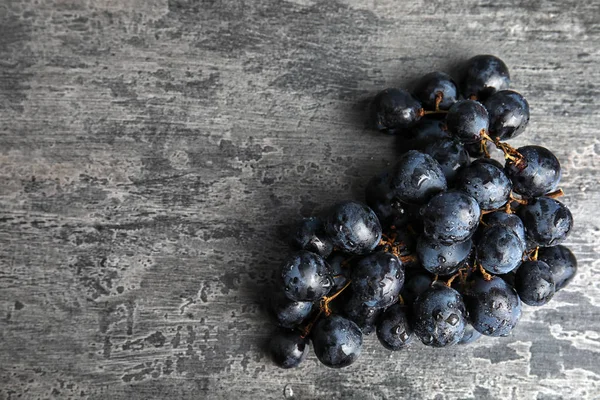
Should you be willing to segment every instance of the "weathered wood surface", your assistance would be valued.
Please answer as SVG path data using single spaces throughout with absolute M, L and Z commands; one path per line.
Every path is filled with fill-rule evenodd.
M 0 7 L 0 398 L 158 399 L 171 398 L 284 398 L 284 387 L 292 388 L 294 398 L 421 399 L 600 399 L 600 215 L 599 165 L 600 1 L 322 1 L 200 1 L 185 0 L 1 1 Z M 323 208 L 339 199 L 360 198 L 367 179 L 394 160 L 393 139 L 364 129 L 364 101 L 381 87 L 407 84 L 418 75 L 437 69 L 452 70 L 459 62 L 477 53 L 496 53 L 510 65 L 514 86 L 528 98 L 532 112 L 530 127 L 515 143 L 542 143 L 555 151 L 563 163 L 565 200 L 575 215 L 576 227 L 568 242 L 580 261 L 580 275 L 545 308 L 527 308 L 515 335 L 505 339 L 485 339 L 472 346 L 435 350 L 416 345 L 408 351 L 391 354 L 369 336 L 361 361 L 341 371 L 325 368 L 313 357 L 293 372 L 274 368 L 262 349 L 272 329 L 260 302 L 288 248 L 278 239 L 277 226 Z

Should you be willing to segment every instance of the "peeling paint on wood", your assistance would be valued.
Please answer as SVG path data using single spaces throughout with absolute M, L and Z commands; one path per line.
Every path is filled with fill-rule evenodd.
M 0 383 L 0 398 L 162 399 L 166 398 L 249 399 L 284 398 L 284 388 L 296 398 L 387 399 L 592 399 L 600 397 L 600 236 L 599 143 L 600 3 L 596 1 L 412 1 L 287 1 L 102 0 L 96 1 L 12 1 L 0 3 Z M 359 198 L 369 177 L 394 161 L 393 138 L 367 131 L 363 112 L 370 95 L 387 86 L 409 86 L 412 79 L 433 70 L 455 71 L 461 61 L 477 53 L 498 54 L 510 66 L 514 88 L 524 94 L 531 105 L 531 125 L 514 144 L 541 143 L 556 152 L 564 167 L 562 186 L 577 223 L 568 243 L 579 259 L 581 274 L 546 307 L 527 309 L 513 337 L 482 340 L 471 346 L 439 350 L 418 346 L 392 355 L 369 336 L 361 361 L 342 371 L 327 369 L 312 356 L 296 371 L 274 368 L 262 349 L 272 330 L 262 300 L 287 249 L 278 234 L 278 227 L 298 217 L 319 211 L 340 199 Z

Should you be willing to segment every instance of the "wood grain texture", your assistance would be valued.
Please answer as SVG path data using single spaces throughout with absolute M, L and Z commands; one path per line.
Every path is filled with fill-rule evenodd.
M 15 1 L 0 1 L 0 398 L 178 399 L 282 399 L 287 384 L 297 399 L 596 399 L 600 397 L 600 217 L 599 163 L 600 1 L 587 1 L 449 1 L 179 0 Z M 386 86 L 408 86 L 413 79 L 431 70 L 455 71 L 460 62 L 477 53 L 498 54 L 510 66 L 514 88 L 524 94 L 531 105 L 531 125 L 514 144 L 541 143 L 554 151 L 562 162 L 564 199 L 574 213 L 576 226 L 567 243 L 579 257 L 580 275 L 545 308 L 527 308 L 514 336 L 482 340 L 471 346 L 436 350 L 417 345 L 392 355 L 369 336 L 361 360 L 339 372 L 319 364 L 313 354 L 299 370 L 286 371 L 275 368 L 262 350 L 272 331 L 262 300 L 287 249 L 278 236 L 278 226 L 320 210 L 340 199 L 361 199 L 366 180 L 395 159 L 393 140 L 365 128 L 364 108 L 370 96 Z

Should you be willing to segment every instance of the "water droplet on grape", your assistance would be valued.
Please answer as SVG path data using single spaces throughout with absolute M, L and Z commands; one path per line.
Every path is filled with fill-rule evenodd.
M 460 320 L 460 319 L 457 314 L 452 313 L 446 320 L 446 322 L 453 326 L 456 326 Z

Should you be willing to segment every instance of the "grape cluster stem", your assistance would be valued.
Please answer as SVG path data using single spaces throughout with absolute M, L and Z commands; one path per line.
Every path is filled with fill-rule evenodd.
M 331 315 L 331 310 L 328 304 L 341 294 L 346 288 L 350 286 L 352 280 L 349 280 L 341 289 L 331 296 L 324 297 L 320 300 L 320 304 L 319 311 L 316 315 L 314 319 L 309 323 L 307 325 L 303 330 L 302 338 L 305 338 L 310 332 L 315 323 L 316 323 L 322 314 L 324 314 L 327 316 Z
M 514 148 L 508 144 L 501 142 L 499 138 L 495 138 L 490 137 L 486 130 L 482 129 L 480 133 L 482 140 L 482 148 L 487 158 L 489 158 L 489 153 L 487 150 L 486 144 L 488 141 L 493 143 L 496 147 L 504 153 L 505 158 L 513 162 L 517 167 L 522 168 L 526 168 L 526 163 L 524 157 Z
M 480 263 L 478 264 L 479 268 L 479 269 L 485 281 L 489 281 L 493 279 L 493 276 L 487 272 L 486 271 Z

